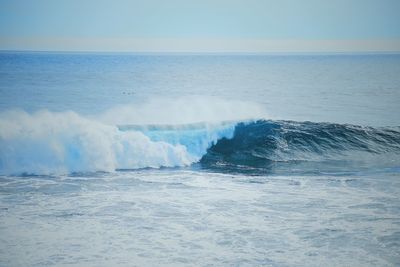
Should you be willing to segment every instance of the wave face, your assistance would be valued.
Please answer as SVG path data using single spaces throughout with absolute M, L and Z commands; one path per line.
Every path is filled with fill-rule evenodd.
M 203 168 L 224 171 L 234 170 L 247 171 L 255 170 L 266 173 L 279 169 L 286 173 L 296 168 L 314 170 L 335 166 L 339 166 L 343 171 L 343 163 L 347 166 L 381 166 L 400 167 L 400 127 L 376 128 L 326 123 L 297 122 L 260 120 L 258 121 L 169 124 L 161 125 L 138 124 L 112 125 L 84 117 L 72 112 L 56 112 L 42 111 L 31 114 L 19 110 L 0 113 L 0 174 L 50 174 L 105 171 L 110 172 L 121 169 L 129 169 L 189 166 L 195 163 Z
M 208 149 L 220 139 L 231 139 L 234 133 L 236 122 L 221 122 L 219 123 L 197 123 L 174 125 L 125 125 L 117 127 L 122 131 L 139 131 L 155 142 L 165 142 L 174 146 L 184 146 L 186 150 L 192 159 L 193 162 L 200 160 L 202 156 L 206 154 Z
M 233 138 L 229 139 L 223 138 L 209 148 L 207 153 L 201 159 L 202 166 L 207 168 L 249 170 L 271 171 L 283 168 L 285 172 L 289 172 L 291 168 L 303 168 L 308 171 L 323 170 L 331 170 L 337 167 L 342 171 L 346 166 L 351 168 L 373 166 L 400 167 L 400 127 L 386 127 L 376 128 L 342 124 L 261 120 L 256 122 L 246 123 L 240 123 L 236 126 Z

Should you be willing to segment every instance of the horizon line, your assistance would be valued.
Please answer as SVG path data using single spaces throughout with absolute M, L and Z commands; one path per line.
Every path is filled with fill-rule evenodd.
M 73 54 L 77 55 L 82 54 L 105 55 L 120 55 L 155 56 L 181 56 L 213 56 L 211 55 L 220 56 L 338 56 L 342 56 L 381 55 L 400 55 L 400 51 L 365 51 L 343 52 L 317 52 L 313 51 L 307 52 L 261 52 L 152 52 L 130 51 L 102 51 L 72 50 L 6 50 L 0 48 L 0 53 L 5 54 L 9 53 L 20 54 L 26 53 L 29 54 Z
M 74 52 L 80 53 L 177 53 L 182 54 L 186 53 L 205 54 L 264 54 L 301 53 L 393 53 L 400 53 L 400 39 L 396 39 L 382 40 L 378 39 L 358 40 L 304 40 L 284 39 L 286 40 L 268 39 L 211 39 L 189 38 L 182 39 L 176 38 L 65 38 L 8 38 L 0 37 L 0 51 Z

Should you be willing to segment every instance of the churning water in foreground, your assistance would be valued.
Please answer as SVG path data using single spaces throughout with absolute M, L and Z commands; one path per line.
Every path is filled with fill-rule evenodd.
M 0 62 L 0 266 L 49 266 L 53 265 L 106 266 L 114 265 L 131 266 L 186 265 L 193 266 L 322 266 L 395 266 L 400 264 L 400 120 L 397 112 L 400 100 L 400 57 L 396 55 L 320 56 L 164 56 L 1 53 Z
M 122 265 L 126 266 L 183 265 L 221 265 L 330 266 L 376 266 L 399 265 L 399 194 L 400 183 L 398 174 L 391 171 L 367 174 L 303 176 L 260 176 L 234 175 L 188 170 L 144 170 L 86 175 L 21 177 L 1 177 L 1 261 L 4 266 L 88 265 L 95 266 Z

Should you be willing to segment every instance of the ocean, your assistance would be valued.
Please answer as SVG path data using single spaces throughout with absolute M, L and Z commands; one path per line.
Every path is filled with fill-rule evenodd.
M 223 55 L 91 53 L 0 52 L 0 266 L 323 266 L 399 266 L 400 261 L 400 55 L 385 54 Z

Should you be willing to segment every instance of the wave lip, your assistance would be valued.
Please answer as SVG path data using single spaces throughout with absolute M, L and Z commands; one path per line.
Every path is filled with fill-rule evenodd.
M 236 126 L 233 138 L 229 139 L 223 138 L 210 148 L 200 161 L 203 167 L 210 168 L 254 168 L 268 170 L 272 168 L 280 167 L 289 169 L 297 165 L 307 163 L 309 169 L 327 168 L 328 165 L 336 165 L 341 168 L 347 167 L 352 168 L 363 165 L 368 166 L 394 166 L 400 166 L 400 127 L 385 127 L 377 128 L 338 124 L 305 122 L 259 120 L 251 123 L 240 123 Z

